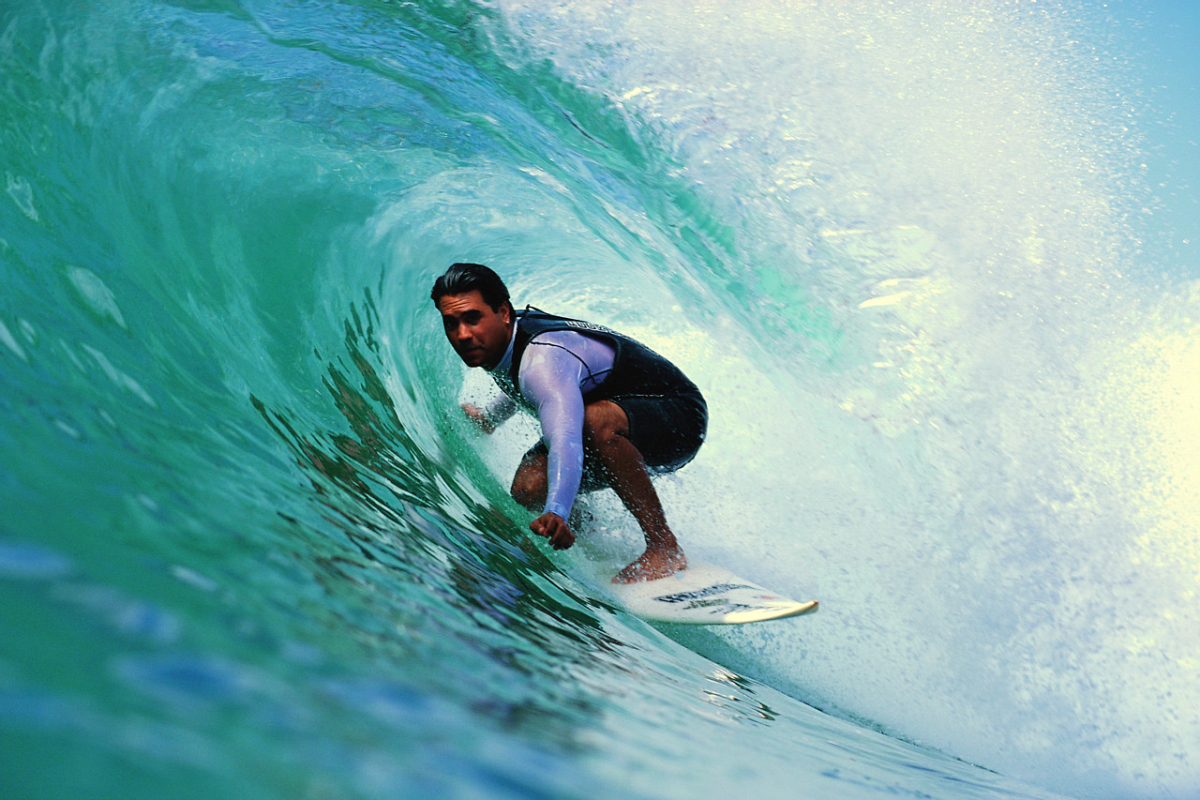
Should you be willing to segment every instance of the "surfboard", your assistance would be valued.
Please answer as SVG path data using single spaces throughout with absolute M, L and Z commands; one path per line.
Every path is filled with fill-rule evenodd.
M 629 584 L 611 584 L 611 590 L 616 600 L 630 612 L 647 620 L 677 624 L 710 625 L 741 624 L 781 619 L 813 612 L 819 607 L 816 600 L 801 602 L 782 596 L 716 565 L 692 561 L 687 569 L 661 579 Z

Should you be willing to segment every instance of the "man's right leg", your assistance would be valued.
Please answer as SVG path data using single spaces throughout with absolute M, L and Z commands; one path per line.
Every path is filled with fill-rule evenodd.
M 547 467 L 548 458 L 546 453 L 533 450 L 525 454 L 516 472 L 510 491 L 513 498 L 524 507 L 533 511 L 539 511 L 544 507 L 548 491 Z

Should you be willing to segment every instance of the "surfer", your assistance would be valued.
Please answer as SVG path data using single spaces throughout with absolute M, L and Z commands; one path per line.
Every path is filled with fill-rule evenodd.
M 523 456 L 512 483 L 511 494 L 523 507 L 542 511 L 529 528 L 557 549 L 571 548 L 576 538 L 568 521 L 577 493 L 611 487 L 636 519 L 645 535 L 646 551 L 612 579 L 619 584 L 662 578 L 688 566 L 686 558 L 669 526 L 649 475 L 675 471 L 693 459 L 705 437 L 708 407 L 697 387 L 674 365 L 635 340 L 604 327 L 552 315 L 530 307 L 517 313 L 502 279 L 489 267 L 457 262 L 436 280 L 430 296 L 441 314 L 447 340 L 467 366 L 485 368 L 505 393 L 483 408 L 464 403 L 464 411 L 484 432 L 491 433 L 520 407 L 538 416 L 543 438 Z

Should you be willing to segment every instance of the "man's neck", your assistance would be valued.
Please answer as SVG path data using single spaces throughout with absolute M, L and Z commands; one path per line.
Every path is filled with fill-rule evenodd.
M 511 367 L 516 333 L 517 322 L 514 318 L 513 324 L 509 330 L 509 339 L 505 353 L 497 364 L 486 369 L 490 373 L 499 372 L 503 374 L 507 373 Z

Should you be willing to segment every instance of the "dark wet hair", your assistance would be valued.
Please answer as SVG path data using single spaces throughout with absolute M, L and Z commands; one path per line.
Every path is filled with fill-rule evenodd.
M 444 274 L 437 278 L 432 289 L 431 298 L 436 306 L 443 296 L 465 294 L 477 289 L 484 300 L 497 313 L 505 303 L 511 303 L 508 290 L 500 276 L 487 266 L 471 263 L 454 263 Z

